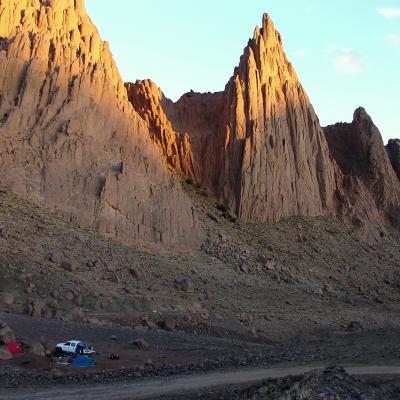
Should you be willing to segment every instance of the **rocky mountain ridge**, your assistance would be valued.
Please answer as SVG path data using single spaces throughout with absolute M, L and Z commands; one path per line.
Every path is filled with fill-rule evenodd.
M 390 145 L 385 152 L 378 130 L 367 117 L 360 115 L 360 123 L 347 135 L 356 137 L 347 148 L 336 149 L 334 128 L 322 129 L 317 116 L 284 51 L 281 37 L 268 15 L 264 15 L 261 28 L 257 27 L 224 91 L 212 94 L 187 93 L 176 103 L 169 101 L 151 81 L 139 81 L 135 84 L 123 84 L 107 43 L 102 41 L 97 30 L 86 13 L 83 0 L 1 0 L 0 8 L 0 182 L 8 188 L 48 208 L 64 218 L 130 244 L 157 245 L 164 247 L 194 248 L 200 246 L 202 233 L 193 205 L 182 189 L 179 177 L 189 177 L 243 221 L 261 223 L 274 222 L 294 215 L 315 216 L 326 215 L 373 228 L 375 239 L 385 224 L 396 220 L 399 206 L 398 179 L 392 168 L 398 169 L 396 148 Z M 370 168 L 368 173 L 347 171 L 340 159 L 344 153 L 351 157 L 354 151 Z M 352 148 L 354 140 L 362 147 Z
M 159 146 L 165 149 L 173 149 L 173 163 L 166 157 L 167 163 L 178 171 L 188 176 L 229 208 L 232 213 L 247 222 L 272 222 L 295 215 L 317 216 L 326 215 L 340 218 L 344 221 L 360 225 L 370 239 L 377 240 L 387 222 L 395 222 L 400 204 L 398 181 L 393 170 L 398 164 L 395 146 L 388 147 L 390 163 L 379 132 L 364 109 L 357 110 L 351 130 L 347 125 L 337 125 L 344 130 L 332 127 L 322 128 L 317 116 L 284 51 L 281 36 L 266 13 L 261 28 L 256 28 L 224 92 L 212 94 L 188 93 L 175 103 L 165 98 L 161 90 L 150 80 L 127 84 L 130 101 L 146 121 L 154 137 Z M 344 164 L 353 162 L 355 156 L 366 169 L 348 170 Z
M 400 226 L 399 221 L 400 190 L 399 181 L 395 169 L 390 160 L 390 146 L 386 149 L 379 131 L 363 107 L 355 110 L 353 123 L 341 123 L 324 128 L 331 152 L 339 167 L 343 177 L 344 187 L 350 203 L 348 207 L 353 214 L 353 222 L 360 223 L 357 219 L 359 214 L 358 210 L 364 209 L 365 213 L 371 221 L 378 221 L 380 213 L 383 222 L 389 222 L 396 227 Z M 393 152 L 393 159 L 395 159 L 395 150 Z

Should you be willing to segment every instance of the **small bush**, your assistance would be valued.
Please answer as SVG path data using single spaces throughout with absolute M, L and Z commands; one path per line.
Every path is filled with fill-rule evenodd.
M 216 208 L 223 213 L 228 213 L 229 209 L 228 211 L 228 206 L 224 204 L 217 204 Z
M 237 222 L 237 218 L 230 213 L 229 207 L 225 204 L 222 204 L 220 203 L 216 205 L 217 210 L 221 212 L 223 217 L 229 221 L 233 223 Z

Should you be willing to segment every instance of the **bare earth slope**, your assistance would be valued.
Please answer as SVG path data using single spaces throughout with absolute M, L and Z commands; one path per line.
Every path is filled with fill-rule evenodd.
M 10 193 L 0 194 L 0 250 L 0 292 L 7 292 L 14 296 L 13 305 L 1 304 L 3 310 L 40 317 L 106 323 L 128 321 L 144 326 L 147 319 L 161 324 L 168 315 L 174 318 L 178 326 L 230 336 L 249 336 L 272 340 L 300 335 L 318 328 L 328 330 L 345 328 L 351 321 L 358 320 L 368 329 L 395 329 L 399 326 L 398 303 L 400 299 L 398 271 L 400 256 L 398 235 L 386 236 L 381 244 L 372 247 L 359 240 L 357 232 L 329 219 L 293 218 L 268 227 L 230 222 L 211 199 L 205 197 L 196 189 L 188 187 L 207 238 L 201 251 L 188 255 L 156 255 L 131 249 L 70 225 Z M 177 283 L 185 277 L 192 283 L 192 289 L 183 287 Z
M 87 14 L 82 0 L 1 0 L 0 8 L 0 180 L 15 191 L 47 207 L 67 219 L 128 243 L 160 243 L 166 246 L 192 247 L 197 241 L 198 230 L 189 199 L 184 195 L 177 180 L 166 171 L 159 154 L 150 139 L 147 127 L 131 106 L 107 42 L 103 42 Z
M 0 192 L 0 318 L 9 324 L 19 340 L 31 345 L 39 341 L 50 351 L 57 342 L 77 337 L 90 341 L 103 355 L 96 357 L 99 366 L 93 371 L 75 371 L 57 364 L 58 359 L 38 357 L 28 353 L 9 362 L 0 362 L 0 385 L 29 387 L 44 384 L 73 382 L 114 383 L 147 376 L 191 373 L 210 369 L 242 366 L 303 363 L 360 363 L 364 365 L 396 365 L 400 356 L 398 341 L 400 325 L 398 306 L 400 299 L 398 269 L 400 257 L 398 232 L 385 236 L 379 245 L 371 246 L 360 241 L 355 230 L 330 219 L 295 217 L 267 227 L 236 222 L 214 201 L 196 188 L 187 186 L 188 191 L 207 237 L 202 250 L 189 255 L 158 255 L 129 248 L 54 217 L 48 212 L 7 191 Z M 151 347 L 144 351 L 132 345 L 132 341 L 144 338 Z M 111 362 L 106 358 L 109 352 L 121 354 L 121 361 Z M 172 320 L 177 331 L 165 332 L 166 319 Z M 185 287 L 178 283 L 184 278 L 193 284 Z

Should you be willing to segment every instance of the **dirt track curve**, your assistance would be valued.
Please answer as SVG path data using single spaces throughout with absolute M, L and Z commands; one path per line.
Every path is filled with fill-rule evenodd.
M 234 384 L 236 385 L 256 383 L 266 379 L 271 379 L 294 375 L 299 375 L 317 368 L 316 366 L 299 366 L 301 367 L 260 369 L 248 369 L 220 372 L 215 372 L 199 375 L 138 381 L 130 383 L 103 385 L 59 386 L 51 388 L 31 389 L 14 389 L 0 390 L 0 400 L 72 400 L 76 399 L 83 400 L 134 400 L 155 399 L 160 396 L 187 393 L 193 392 L 210 388 Z M 351 375 L 400 375 L 400 366 L 354 366 L 346 366 L 346 371 Z

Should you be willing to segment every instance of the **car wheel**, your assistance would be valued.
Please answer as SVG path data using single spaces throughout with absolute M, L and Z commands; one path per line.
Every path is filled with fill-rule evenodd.
M 56 347 L 55 351 L 55 355 L 56 357 L 60 357 L 63 356 L 64 353 L 60 347 Z

